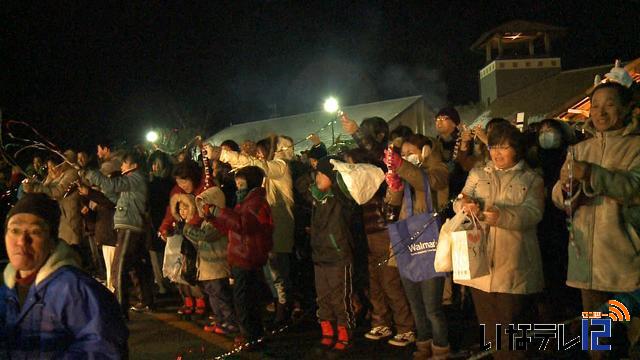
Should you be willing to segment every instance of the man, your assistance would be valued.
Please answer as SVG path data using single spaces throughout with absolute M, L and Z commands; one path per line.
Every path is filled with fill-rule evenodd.
M 147 209 L 147 196 L 148 190 L 146 177 L 140 168 L 144 161 L 136 151 L 124 154 L 120 168 L 122 175 L 118 177 L 107 177 L 98 171 L 90 170 L 86 172 L 86 178 L 89 183 L 98 186 L 105 193 L 118 193 L 114 218 L 114 227 L 116 231 L 117 241 L 111 271 L 111 282 L 115 289 L 116 296 L 126 317 L 128 314 L 129 302 L 128 293 L 128 275 L 130 270 L 135 270 L 134 285 L 140 286 L 141 302 L 131 308 L 136 311 L 149 311 L 153 304 L 153 280 L 147 244 L 145 238 L 146 228 L 149 224 L 144 220 Z
M 57 238 L 60 213 L 57 203 L 43 194 L 26 194 L 9 212 L 6 223 L 5 242 L 10 262 L 4 270 L 4 283 L 0 288 L 0 357 L 33 359 L 54 358 L 92 358 L 96 357 L 112 359 L 126 358 L 128 354 L 128 330 L 113 296 L 101 285 L 79 269 L 77 255 L 66 243 Z
M 458 129 L 461 120 L 457 111 L 452 107 L 446 107 L 439 111 L 435 118 L 435 127 L 438 134 L 437 139 L 442 147 L 443 157 L 443 161 L 447 164 L 449 171 L 449 190 L 450 198 L 454 198 L 458 196 L 464 187 L 468 174 L 462 167 L 457 158 L 461 149 L 456 147 L 460 133 Z

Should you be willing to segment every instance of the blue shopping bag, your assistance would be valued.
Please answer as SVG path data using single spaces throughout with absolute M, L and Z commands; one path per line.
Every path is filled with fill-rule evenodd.
M 434 263 L 439 234 L 439 219 L 433 208 L 429 182 L 426 174 L 422 172 L 425 191 L 425 199 L 428 211 L 417 215 L 413 215 L 413 203 L 409 184 L 405 183 L 403 201 L 409 214 L 407 218 L 388 225 L 389 234 L 393 251 L 398 267 L 401 276 L 414 282 L 419 282 L 432 278 L 446 276 L 445 272 L 435 272 Z

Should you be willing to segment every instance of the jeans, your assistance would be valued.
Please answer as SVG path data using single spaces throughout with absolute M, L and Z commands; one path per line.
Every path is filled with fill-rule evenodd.
M 442 304 L 442 299 L 445 277 L 437 277 L 419 282 L 415 282 L 401 277 L 402 282 L 415 322 L 417 334 L 417 341 L 426 341 L 433 338 L 433 343 L 437 346 L 445 347 L 449 345 L 448 338 L 448 328 L 446 319 Z

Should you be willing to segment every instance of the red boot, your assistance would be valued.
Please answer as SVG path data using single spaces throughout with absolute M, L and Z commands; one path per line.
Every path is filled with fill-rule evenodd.
M 344 352 L 348 350 L 351 346 L 351 337 L 350 330 L 343 326 L 338 324 L 337 329 L 337 340 L 333 348 L 335 350 L 340 352 Z
M 178 315 L 183 316 L 188 316 L 192 314 L 193 312 L 194 302 L 192 297 L 184 297 L 184 303 L 182 307 L 178 309 Z
M 195 314 L 199 316 L 204 316 L 204 315 L 206 311 L 206 303 L 204 298 L 203 297 L 199 297 L 195 299 Z
M 322 332 L 322 336 L 321 343 L 322 346 L 330 348 L 334 343 L 334 330 L 332 325 L 330 321 L 321 321 L 320 324 Z

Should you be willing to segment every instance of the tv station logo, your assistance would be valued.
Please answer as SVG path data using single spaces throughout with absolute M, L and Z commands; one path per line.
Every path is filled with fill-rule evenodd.
M 571 338 L 567 331 L 568 324 L 564 323 L 560 324 L 496 324 L 495 333 L 495 344 L 485 338 L 485 324 L 480 324 L 483 337 L 483 350 L 488 351 L 492 349 L 501 350 L 505 347 L 513 351 L 525 351 L 531 343 L 539 343 L 538 350 L 545 350 L 553 338 L 556 342 L 558 351 L 564 351 L 574 348 L 579 344 L 582 350 L 602 350 L 607 351 L 611 350 L 611 345 L 601 343 L 599 339 L 606 339 L 611 337 L 613 322 L 630 321 L 631 317 L 627 307 L 622 303 L 616 300 L 608 300 L 608 312 L 582 312 L 581 321 L 581 335 Z M 503 344 L 503 335 L 507 336 L 509 344 Z

